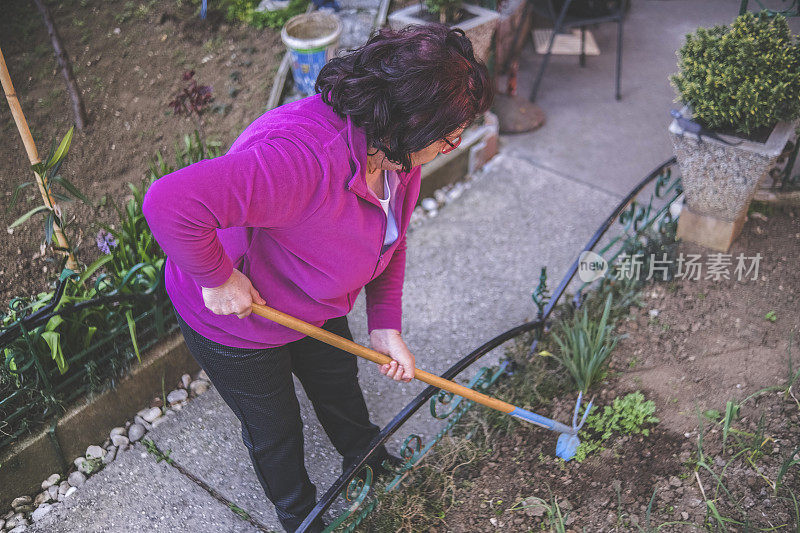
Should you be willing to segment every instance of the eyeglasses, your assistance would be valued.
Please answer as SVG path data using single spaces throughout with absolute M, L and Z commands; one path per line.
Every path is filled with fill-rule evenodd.
M 448 146 L 440 151 L 443 155 L 451 152 L 455 149 L 460 145 L 462 138 L 460 134 L 453 143 L 446 138 L 443 139 Z

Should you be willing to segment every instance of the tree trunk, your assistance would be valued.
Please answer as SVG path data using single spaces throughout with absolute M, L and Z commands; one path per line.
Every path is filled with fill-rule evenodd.
M 83 130 L 88 121 L 84 105 L 67 55 L 65 52 L 50 12 L 43 0 L 33 0 L 42 16 L 52 44 L 58 64 L 66 81 L 67 89 L 71 99 L 73 111 L 75 118 L 75 123 L 78 130 Z

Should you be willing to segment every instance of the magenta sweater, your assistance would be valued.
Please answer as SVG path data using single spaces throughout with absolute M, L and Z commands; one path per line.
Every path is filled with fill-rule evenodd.
M 246 128 L 224 156 L 199 162 L 169 174 L 153 183 L 145 196 L 143 212 L 157 241 L 167 253 L 166 289 L 180 316 L 196 331 L 219 344 L 243 348 L 275 347 L 301 338 L 301 334 L 255 315 L 239 320 L 235 315 L 219 316 L 210 312 L 202 302 L 201 287 L 217 287 L 227 280 L 235 267 L 248 277 L 269 306 L 319 326 L 329 319 L 349 313 L 362 287 L 366 287 L 368 329 L 385 328 L 401 329 L 401 301 L 405 264 L 405 234 L 420 191 L 420 167 L 399 174 L 394 207 L 400 235 L 392 245 L 383 246 L 386 217 L 377 199 L 369 192 L 365 178 L 367 149 L 364 131 L 338 116 L 317 95 L 268 111 Z

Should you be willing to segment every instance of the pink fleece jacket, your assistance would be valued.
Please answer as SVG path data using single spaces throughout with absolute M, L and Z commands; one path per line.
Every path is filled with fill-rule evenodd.
M 217 287 L 227 280 L 235 267 L 248 277 L 269 306 L 319 326 L 329 319 L 349 313 L 362 287 L 366 288 L 368 329 L 386 328 L 401 329 L 401 300 L 405 266 L 406 231 L 419 194 L 421 176 L 419 166 L 408 173 L 399 173 L 394 208 L 400 235 L 392 245 L 383 246 L 387 218 L 376 197 L 369 192 L 365 177 L 367 150 L 365 132 L 339 116 L 316 95 L 266 112 L 246 128 L 224 156 L 199 162 L 169 174 L 152 183 L 145 197 L 143 210 L 154 236 L 167 254 L 166 289 L 178 313 L 195 331 L 220 344 L 243 348 L 275 347 L 301 338 L 300 334 L 254 314 L 244 319 L 213 314 L 204 306 L 200 287 Z

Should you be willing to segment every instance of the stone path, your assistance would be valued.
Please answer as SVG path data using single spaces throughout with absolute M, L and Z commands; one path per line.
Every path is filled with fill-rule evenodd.
M 633 4 L 626 30 L 622 103 L 613 99 L 614 26 L 605 25 L 594 32 L 603 55 L 589 58 L 585 69 L 578 68 L 577 58 L 554 58 L 541 89 L 539 103 L 548 115 L 548 124 L 537 132 L 503 139 L 501 153 L 460 197 L 440 210 L 438 217 L 422 221 L 409 235 L 404 304 L 404 335 L 422 368 L 438 373 L 490 338 L 536 314 L 530 298 L 542 265 L 547 265 L 550 279 L 557 281 L 609 210 L 634 184 L 671 154 L 665 131 L 673 95 L 666 81 L 684 34 L 699 25 L 729 22 L 736 14 L 739 1 L 642 0 Z M 279 530 L 278 522 L 255 477 L 235 419 L 213 388 L 147 434 L 158 447 L 223 499 L 215 498 L 189 478 L 147 453 L 140 442 L 88 481 L 72 496 L 30 528 L 31 532 L 166 532 L 183 529 L 199 532 Z M 422 388 L 417 383 L 399 385 L 380 376 L 370 363 L 362 362 L 360 376 L 374 422 L 383 425 Z M 340 472 L 339 458 L 324 435 L 298 385 L 305 425 L 307 461 L 311 477 L 322 493 Z M 355 33 L 371 27 L 378 2 L 367 0 L 342 0 L 344 24 L 357 45 Z M 393 443 L 393 449 L 411 431 L 429 437 L 436 429 L 430 416 L 424 412 L 412 418 Z M 363 296 L 349 318 L 357 342 L 367 343 Z M 528 51 L 521 62 L 520 94 L 526 94 L 538 59 Z M 245 511 L 257 525 L 244 520 L 226 505 L 226 499 Z

